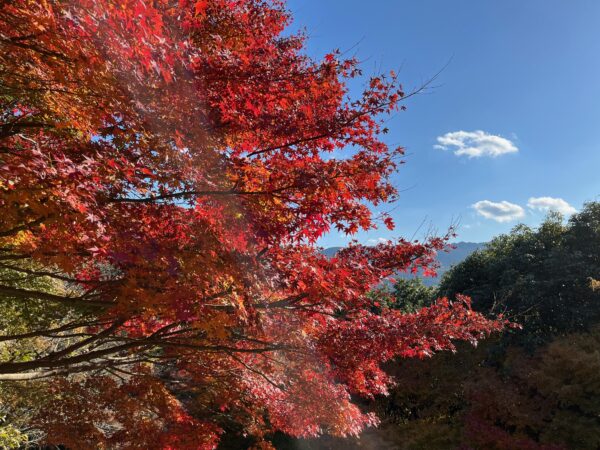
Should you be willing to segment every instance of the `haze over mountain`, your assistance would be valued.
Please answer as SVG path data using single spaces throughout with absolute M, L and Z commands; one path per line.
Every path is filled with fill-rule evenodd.
M 461 242 L 452 244 L 456 247 L 446 252 L 439 252 L 437 256 L 440 265 L 437 271 L 437 277 L 424 277 L 423 280 L 424 284 L 429 286 L 436 285 L 440 280 L 443 274 L 453 266 L 459 263 L 469 256 L 470 254 L 479 249 L 484 247 L 487 243 Z M 331 247 L 324 249 L 322 253 L 328 257 L 332 257 L 343 247 Z M 420 277 L 416 275 L 404 273 L 397 275 L 402 278 Z

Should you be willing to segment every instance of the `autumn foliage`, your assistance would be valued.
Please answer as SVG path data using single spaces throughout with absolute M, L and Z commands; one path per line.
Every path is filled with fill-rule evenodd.
M 403 150 L 386 146 L 381 116 L 398 110 L 406 96 L 393 73 L 368 79 L 363 95 L 350 99 L 346 81 L 361 74 L 356 61 L 333 51 L 318 62 L 304 55 L 303 36 L 283 33 L 290 20 L 282 2 L 254 0 L 78 0 L 18 0 L 0 3 L 0 270 L 15 276 L 0 280 L 0 295 L 14 303 L 62 313 L 50 317 L 44 327 L 3 334 L 2 343 L 34 340 L 43 347 L 32 357 L 0 361 L 0 380 L 34 383 L 58 415 L 32 417 L 32 424 L 45 432 L 45 442 L 77 448 L 92 441 L 102 448 L 199 448 L 215 448 L 223 424 L 236 423 L 259 442 L 275 430 L 296 436 L 356 434 L 378 420 L 352 403 L 351 395 L 369 396 L 385 393 L 391 382 L 379 365 L 396 357 L 422 357 L 453 348 L 453 339 L 473 341 L 504 326 L 471 311 L 468 299 L 444 300 L 411 314 L 374 306 L 368 290 L 396 272 L 430 266 L 446 240 L 437 237 L 421 243 L 402 240 L 366 247 L 354 243 L 328 260 L 314 244 L 329 229 L 347 233 L 394 224 L 388 216 L 373 217 L 368 206 L 393 201 L 398 193 L 389 181 Z M 33 288 L 22 280 L 51 280 L 52 288 Z

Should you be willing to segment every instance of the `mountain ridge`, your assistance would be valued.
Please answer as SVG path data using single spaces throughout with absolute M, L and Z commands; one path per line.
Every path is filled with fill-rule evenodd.
M 453 266 L 461 262 L 475 251 L 485 247 L 486 243 L 479 243 L 473 242 L 461 241 L 456 243 L 451 244 L 454 248 L 444 251 L 438 252 L 437 257 L 439 264 L 436 277 L 422 277 L 418 274 L 412 274 L 402 273 L 398 274 L 398 277 L 408 279 L 416 277 L 422 278 L 424 284 L 430 286 L 438 284 L 443 274 L 449 270 Z M 322 253 L 329 258 L 333 257 L 342 247 L 330 247 L 322 250 Z

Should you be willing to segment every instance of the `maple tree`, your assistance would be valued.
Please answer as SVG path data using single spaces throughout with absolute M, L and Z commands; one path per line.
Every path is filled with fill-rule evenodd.
M 10 357 L 0 362 L 0 380 L 28 382 L 38 386 L 53 378 L 40 396 L 62 411 L 60 417 L 32 419 L 49 441 L 77 448 L 83 442 L 97 441 L 99 447 L 147 448 L 148 441 L 165 448 L 215 448 L 222 421 L 235 421 L 258 439 L 277 430 L 296 436 L 355 434 L 378 420 L 352 403 L 351 395 L 385 394 L 391 382 L 379 365 L 396 357 L 421 357 L 452 348 L 454 339 L 474 341 L 505 325 L 472 312 L 468 298 L 444 299 L 410 314 L 387 308 L 374 308 L 370 288 L 400 270 L 428 269 L 446 241 L 441 237 L 422 242 L 395 241 L 367 247 L 354 243 L 329 260 L 318 251 L 316 240 L 332 228 L 349 234 L 383 225 L 394 228 L 390 216 L 373 217 L 369 206 L 393 201 L 398 193 L 390 181 L 403 150 L 386 146 L 380 116 L 398 110 L 406 96 L 394 73 L 370 78 L 361 97 L 350 99 L 346 81 L 361 74 L 358 62 L 333 51 L 318 62 L 303 54 L 304 36 L 282 33 L 291 19 L 282 2 L 255 0 L 79 0 L 19 0 L 0 3 L 0 217 L 0 293 L 21 318 L 23 308 L 40 312 L 34 325 L 7 327 L 0 342 L 22 344 L 27 358 Z

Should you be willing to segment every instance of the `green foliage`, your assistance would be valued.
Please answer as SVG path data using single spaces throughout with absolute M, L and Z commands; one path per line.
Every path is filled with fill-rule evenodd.
M 12 425 L 10 424 L 5 425 L 0 423 L 0 448 L 9 450 L 12 449 L 17 449 L 28 442 L 28 438 L 27 434 L 23 433 Z M 4 418 L 0 417 L 0 421 L 4 422 Z
M 411 278 L 409 279 L 397 279 L 393 286 L 385 285 L 373 290 L 368 294 L 376 310 L 380 311 L 384 308 L 396 309 L 406 313 L 414 313 L 422 308 L 430 305 L 435 300 L 436 292 L 435 287 L 426 286 L 420 278 Z
M 554 336 L 571 332 L 585 330 L 600 319 L 600 292 L 590 290 L 590 278 L 600 273 L 600 203 L 589 203 L 582 212 L 574 215 L 565 226 L 559 214 L 550 214 L 544 223 L 536 230 L 520 224 L 509 235 L 502 235 L 492 240 L 484 250 L 476 251 L 463 262 L 446 273 L 439 287 L 439 294 L 451 297 L 458 293 L 472 296 L 474 308 L 480 311 L 497 313 L 504 312 L 525 327 L 519 337 L 535 344 L 546 342 Z
M 73 314 L 72 309 L 59 305 L 49 309 L 47 301 L 38 299 L 33 294 L 30 298 L 22 296 L 16 297 L 9 294 L 0 292 L 0 328 L 3 334 L 12 334 L 25 333 L 34 329 L 43 329 L 48 327 L 52 324 L 65 319 L 68 314 Z M 39 276 L 35 266 L 29 263 L 0 264 L 0 281 L 2 285 L 30 291 L 41 292 L 52 294 L 64 294 L 66 289 L 65 283 L 49 276 Z
M 589 203 L 565 224 L 559 214 L 551 214 L 537 230 L 520 224 L 510 234 L 497 237 L 484 249 L 477 251 L 446 273 L 437 291 L 432 293 L 417 283 L 403 280 L 394 287 L 396 307 L 409 311 L 419 308 L 436 296 L 454 297 L 458 293 L 472 296 L 474 309 L 488 313 L 503 313 L 524 328 L 484 342 L 478 349 L 460 345 L 455 355 L 439 355 L 425 360 L 399 361 L 388 370 L 400 382 L 389 398 L 376 400 L 374 407 L 383 419 L 380 429 L 369 433 L 367 442 L 381 440 L 387 447 L 406 450 L 467 448 L 473 450 L 535 450 L 600 449 L 600 324 L 600 291 L 591 280 L 600 278 L 600 203 Z M 371 448 L 355 442 L 357 448 Z
M 388 306 L 404 311 L 409 313 L 414 312 L 426 306 L 429 306 L 435 298 L 435 288 L 424 285 L 421 278 L 414 278 L 410 279 L 401 279 L 397 280 L 393 287 L 393 295 L 396 302 Z
M 5 293 L 0 293 L 0 325 L 1 335 L 16 335 L 30 332 L 34 330 L 43 330 L 74 317 L 74 312 L 65 307 L 58 305 L 53 308 L 48 308 L 47 302 L 38 298 L 23 296 L 15 297 Z M 30 264 L 22 264 L 0 267 L 0 280 L 1 284 L 23 290 L 57 294 L 63 293 L 65 289 L 64 283 L 51 277 L 33 276 L 27 272 L 35 272 L 35 268 Z M 42 338 L 34 338 L 5 341 L 0 341 L 0 362 L 11 361 L 27 361 L 33 358 L 48 345 Z
M 0 449 L 34 448 L 42 435 L 40 431 L 31 427 L 32 417 L 43 402 L 43 397 L 40 382 L 29 382 L 17 383 L 4 381 L 0 381 Z M 54 404 L 45 404 L 46 411 L 52 411 Z
M 0 449 L 15 449 L 34 443 L 40 432 L 29 427 L 32 411 L 39 406 L 40 398 L 36 383 L 20 383 L 0 381 Z M 57 324 L 75 317 L 73 311 L 61 306 L 50 308 L 44 301 L 34 297 L 15 297 L 0 293 L 0 332 L 2 336 L 26 333 L 37 330 L 46 330 Z M 63 293 L 65 289 L 64 283 L 51 277 L 32 275 L 27 272 L 35 272 L 36 268 L 29 264 L 14 264 L 6 265 L 0 268 L 0 280 L 3 285 L 25 290 L 57 294 Z M 0 363 L 30 361 L 51 344 L 42 335 L 26 339 L 0 341 Z

